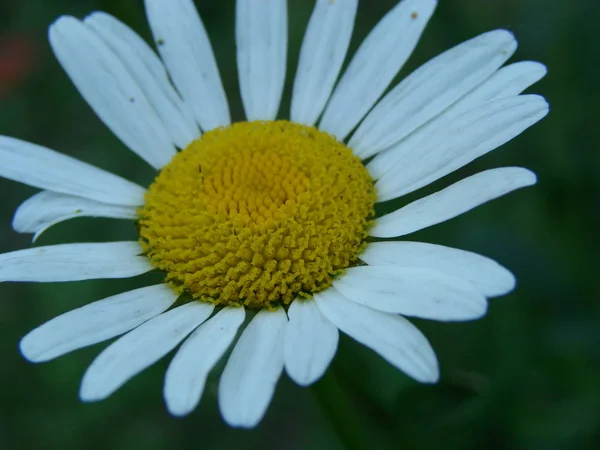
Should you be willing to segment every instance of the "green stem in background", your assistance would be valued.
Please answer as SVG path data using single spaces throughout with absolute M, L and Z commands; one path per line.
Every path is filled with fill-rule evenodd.
M 347 397 L 343 390 L 338 383 L 331 367 L 319 381 L 312 385 L 311 389 L 320 405 L 323 412 L 330 422 L 336 431 L 339 438 L 346 450 L 364 450 L 370 448 L 362 432 L 362 427 L 361 420 L 354 406 L 349 402 Z

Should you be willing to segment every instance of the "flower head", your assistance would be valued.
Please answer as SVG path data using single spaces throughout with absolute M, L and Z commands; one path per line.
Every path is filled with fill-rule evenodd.
M 148 189 L 49 149 L 8 137 L 0 137 L 0 175 L 44 190 L 20 205 L 12 225 L 17 232 L 35 233 L 34 239 L 60 221 L 85 216 L 134 220 L 140 241 L 66 244 L 33 248 L 0 255 L 0 280 L 48 282 L 130 277 L 154 270 L 164 274 L 164 283 L 105 298 L 51 320 L 26 335 L 20 347 L 25 358 L 38 363 L 123 334 L 94 360 L 83 378 L 80 395 L 85 402 L 106 398 L 132 377 L 180 345 L 165 375 L 164 396 L 170 413 L 185 416 L 198 404 L 209 372 L 233 345 L 219 383 L 219 405 L 224 419 L 233 426 L 252 427 L 262 419 L 283 369 L 299 385 L 309 385 L 322 376 L 335 354 L 340 330 L 373 350 L 414 379 L 430 384 L 439 378 L 437 359 L 428 341 L 404 316 L 446 321 L 474 320 L 487 312 L 487 298 L 506 294 L 514 288 L 514 276 L 496 262 L 477 254 L 427 243 L 380 240 L 400 237 L 450 219 L 492 199 L 536 182 L 534 173 L 522 168 L 500 168 L 481 172 L 383 216 L 375 216 L 374 204 L 406 195 L 441 178 L 513 138 L 548 114 L 548 105 L 541 96 L 519 94 L 546 74 L 543 64 L 526 61 L 502 67 L 517 47 L 513 34 L 503 30 L 491 31 L 456 46 L 427 62 L 383 95 L 410 55 L 435 8 L 436 0 L 402 0 L 369 33 L 341 76 L 358 2 L 317 0 L 305 35 L 295 78 L 289 120 L 276 120 L 284 86 L 287 48 L 287 1 L 237 0 L 236 31 L 238 73 L 247 122 L 231 123 L 227 101 L 207 34 L 191 0 L 146 0 L 146 11 L 160 57 L 128 27 L 109 15 L 95 12 L 83 20 L 61 16 L 50 28 L 50 43 L 60 63 L 97 115 L 128 147 L 159 172 Z
M 219 305 L 233 305 L 257 308 L 287 305 L 299 295 L 307 297 L 330 286 L 335 275 L 356 262 L 367 235 L 367 227 L 374 214 L 375 194 L 371 177 L 361 162 L 348 148 L 331 136 L 315 128 L 284 121 L 238 123 L 208 132 L 177 155 L 161 172 L 147 193 L 144 207 L 139 210 L 140 242 L 152 263 L 167 274 L 167 279 L 177 291 L 190 293 L 193 297 Z

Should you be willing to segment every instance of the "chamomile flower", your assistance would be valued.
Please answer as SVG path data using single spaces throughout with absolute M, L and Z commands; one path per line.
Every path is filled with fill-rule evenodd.
M 516 283 L 510 271 L 481 255 L 428 243 L 380 240 L 400 237 L 450 219 L 488 201 L 535 182 L 535 174 L 523 168 L 498 168 L 476 174 L 378 218 L 374 204 L 396 198 L 428 185 L 512 139 L 545 116 L 549 108 L 543 97 L 519 94 L 546 74 L 545 66 L 531 61 L 503 66 L 518 46 L 512 33 L 502 30 L 488 32 L 458 45 L 427 62 L 383 95 L 414 49 L 435 8 L 436 0 L 402 0 L 381 19 L 340 74 L 348 50 L 358 0 L 317 0 L 305 35 L 295 78 L 289 120 L 277 120 L 286 72 L 288 18 L 286 0 L 238 0 L 236 7 L 237 67 L 247 122 L 231 123 L 229 108 L 209 39 L 191 0 L 146 0 L 146 11 L 159 56 L 125 24 L 104 13 L 94 13 L 83 20 L 62 16 L 51 26 L 49 36 L 56 57 L 88 104 L 123 143 L 159 172 L 147 188 L 41 146 L 0 136 L 0 176 L 43 189 L 18 207 L 13 224 L 15 231 L 38 235 L 63 220 L 85 216 L 132 220 L 139 231 L 138 242 L 75 243 L 33 248 L 0 255 L 0 281 L 50 282 L 131 277 L 155 270 L 164 274 L 164 283 L 105 298 L 50 320 L 24 337 L 20 349 L 27 359 L 38 363 L 123 334 L 95 358 L 83 378 L 79 397 L 85 401 L 103 400 L 138 373 L 180 345 L 167 370 L 163 394 L 169 411 L 178 416 L 191 412 L 199 403 L 209 371 L 232 348 L 219 382 L 218 396 L 221 413 L 231 426 L 252 427 L 262 419 L 283 370 L 299 385 L 309 385 L 321 377 L 336 353 L 340 329 L 419 382 L 434 383 L 440 377 L 436 357 L 427 339 L 405 316 L 452 322 L 484 316 L 489 298 L 510 292 Z

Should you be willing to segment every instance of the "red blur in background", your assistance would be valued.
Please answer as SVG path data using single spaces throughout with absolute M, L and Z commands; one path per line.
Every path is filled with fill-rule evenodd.
M 16 87 L 20 82 L 24 80 L 34 67 L 36 51 L 32 42 L 27 36 L 14 34 L 10 35 L 0 36 L 0 100 L 5 97 L 8 92 Z

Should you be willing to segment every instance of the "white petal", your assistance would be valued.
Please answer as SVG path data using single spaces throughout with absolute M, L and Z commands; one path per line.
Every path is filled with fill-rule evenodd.
M 373 350 L 393 365 L 418 381 L 425 383 L 436 383 L 439 377 L 439 370 L 437 360 L 434 352 L 425 336 L 413 325 L 403 317 L 397 315 L 380 312 L 348 300 L 332 287 L 313 296 L 322 314 L 342 331 L 354 339 Z
M 119 205 L 139 206 L 144 204 L 145 189 L 120 177 L 70 157 L 40 146 L 13 138 L 0 135 L 0 176 L 35 187 Z
M 44 362 L 81 348 L 101 342 L 127 332 L 168 309 L 177 300 L 177 295 L 168 285 L 160 284 L 139 289 L 112 296 L 89 304 L 61 315 L 47 322 L 29 333 L 21 340 L 20 347 L 22 354 L 29 360 L 33 362 Z
M 251 428 L 258 424 L 264 415 L 273 395 L 278 380 L 283 369 L 283 341 L 284 329 L 287 323 L 287 318 L 283 308 L 279 307 L 276 311 L 262 310 L 257 314 L 244 331 L 233 350 L 222 374 L 219 385 L 219 404 L 222 416 L 229 425 L 236 427 Z
M 162 122 L 173 143 L 181 148 L 185 148 L 191 142 L 199 137 L 200 132 L 189 109 L 181 99 L 169 81 L 166 70 L 157 56 L 141 37 L 119 20 L 105 13 L 97 12 L 85 18 L 84 23 L 101 37 L 124 65 L 133 77 L 146 96 L 155 113 Z
M 192 0 L 145 0 L 146 13 L 158 49 L 175 85 L 188 105 L 193 111 L 197 121 L 205 131 L 231 124 L 227 100 L 211 45 L 203 24 Z
M 545 66 L 536 62 L 525 61 L 509 65 L 500 69 L 476 88 L 463 97 L 434 119 L 420 128 L 403 140 L 377 155 L 367 166 L 370 173 L 375 179 L 380 178 L 399 162 L 408 157 L 407 155 L 427 146 L 428 140 L 439 132 L 440 127 L 444 126 L 450 121 L 463 114 L 493 101 L 515 96 L 542 78 L 547 72 Z
M 239 327 L 244 321 L 245 313 L 244 308 L 226 307 L 195 330 L 186 340 L 173 359 L 166 373 L 164 389 L 164 396 L 168 410 L 175 416 L 183 416 L 193 411 L 200 401 L 208 374 L 233 342 Z
M 81 22 L 73 17 L 62 16 L 49 29 L 49 39 L 55 55 L 83 97 L 106 125 L 133 151 L 155 168 L 159 169 L 168 163 L 175 154 L 175 150 L 161 121 L 156 114 L 143 91 L 122 62 L 98 36 Z
M 386 15 L 380 21 L 363 42 L 340 80 L 324 113 L 319 128 L 332 134 L 342 141 L 375 103 L 410 56 L 437 4 L 437 0 L 403 0 Z
M 486 202 L 497 198 L 517 189 L 535 184 L 536 180 L 535 174 L 525 168 L 507 167 L 484 171 L 462 180 L 438 192 L 417 200 L 394 212 L 383 216 L 376 220 L 376 224 L 370 231 L 370 236 L 381 237 L 393 237 L 402 236 L 445 221 L 462 214 Z
M 304 37 L 293 91 L 291 111 L 291 120 L 295 122 L 313 126 L 317 120 L 330 96 L 347 52 L 355 19 L 358 0 L 346 0 L 334 2 L 327 0 L 317 0 Z
M 343 276 L 334 281 L 334 287 L 348 299 L 380 311 L 442 321 L 460 321 L 481 318 L 487 310 L 486 297 L 467 281 L 429 269 L 411 268 L 387 266 L 362 266 L 347 269 Z
M 236 0 L 236 35 L 238 71 L 241 94 L 246 115 L 248 121 L 259 120 L 274 120 L 278 114 L 285 78 L 287 50 L 287 0 Z
M 360 254 L 360 259 L 371 266 L 390 266 L 429 269 L 440 272 L 469 281 L 483 294 L 487 297 L 493 297 L 507 294 L 514 289 L 516 282 L 512 273 L 491 259 L 475 253 L 439 245 L 417 242 L 404 242 L 379 242 L 369 243 L 365 251 Z
M 284 360 L 287 373 L 299 385 L 308 386 L 320 378 L 325 372 L 336 352 L 339 337 L 337 328 L 323 316 L 313 300 L 307 300 L 295 299 L 288 309 L 289 323 L 285 330 L 284 341 Z
M 407 77 L 382 99 L 368 115 L 350 140 L 349 145 L 358 156 L 365 158 L 372 156 L 403 138 L 440 113 L 494 73 L 516 50 L 517 44 L 512 34 L 504 30 L 497 30 L 480 35 L 445 52 L 423 65 Z
M 154 269 L 147 257 L 141 256 L 142 250 L 137 242 L 111 242 L 109 243 L 88 243 L 66 244 L 33 248 L 0 254 L 0 282 L 9 281 L 48 282 L 74 281 L 107 278 L 124 278 L 136 276 Z
M 91 364 L 83 377 L 80 389 L 80 398 L 84 401 L 97 401 L 107 398 L 130 379 L 160 359 L 177 346 L 187 335 L 208 318 L 214 309 L 214 304 L 193 301 L 158 316 L 146 322 L 113 343 L 102 352 Z
M 539 62 L 527 61 L 523 61 L 505 66 L 496 71 L 495 73 L 449 108 L 443 113 L 447 120 L 460 115 L 486 103 L 499 99 L 516 96 L 541 79 L 547 74 L 547 70 L 545 66 Z
M 503 145 L 546 116 L 548 112 L 548 105 L 543 98 L 535 95 L 526 95 L 493 101 L 460 116 L 439 128 L 436 133 L 431 135 L 424 146 L 417 148 L 412 148 L 410 152 L 406 150 L 406 156 L 387 173 L 376 182 L 378 201 L 384 201 L 404 195 L 428 184 L 456 170 L 477 158 Z
M 21 233 L 35 233 L 33 242 L 46 230 L 57 223 L 77 217 L 98 217 L 134 220 L 137 216 L 136 207 L 110 204 L 75 196 L 48 191 L 42 191 L 28 199 L 19 206 L 15 213 L 12 224 L 14 230 Z

